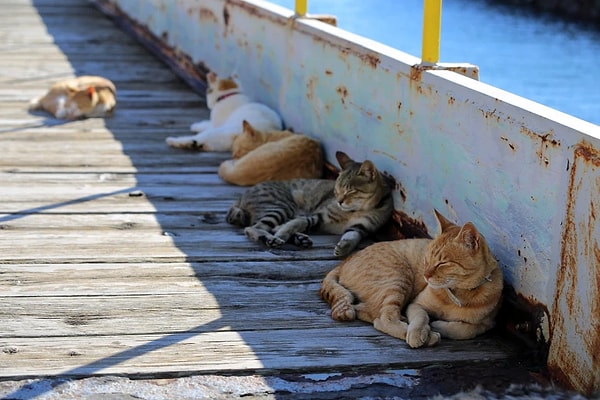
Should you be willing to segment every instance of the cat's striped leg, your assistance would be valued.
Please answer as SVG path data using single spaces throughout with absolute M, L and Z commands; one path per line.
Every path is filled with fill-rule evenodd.
M 283 218 L 279 210 L 274 210 L 264 215 L 253 225 L 245 228 L 244 232 L 248 238 L 256 242 L 263 242 L 269 247 L 274 247 L 269 244 L 274 240 L 274 236 L 270 233 L 279 225 L 279 221 Z
M 267 246 L 272 247 L 279 247 L 286 243 L 293 237 L 296 245 L 307 248 L 312 246 L 312 241 L 308 235 L 301 233 L 308 230 L 312 226 L 311 216 L 307 217 L 299 217 L 291 220 L 282 225 L 275 231 L 273 236 L 270 240 L 266 242 Z

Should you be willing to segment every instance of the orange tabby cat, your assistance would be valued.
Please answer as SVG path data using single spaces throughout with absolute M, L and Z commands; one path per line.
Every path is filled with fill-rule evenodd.
M 98 76 L 82 76 L 63 80 L 53 84 L 45 95 L 30 102 L 30 110 L 44 110 L 49 112 L 57 118 L 70 120 L 89 117 L 105 117 L 111 114 L 116 105 L 116 87 L 112 82 L 105 78 Z
M 233 184 L 247 186 L 266 181 L 287 180 L 300 178 L 309 179 L 321 177 L 323 166 L 323 156 L 321 146 L 319 142 L 306 136 L 288 131 L 261 131 L 253 128 L 251 124 L 244 120 L 242 133 L 234 139 L 232 150 L 233 160 L 227 160 L 220 165 L 218 173 L 223 180 Z
M 354 254 L 328 273 L 321 285 L 320 296 L 330 304 L 332 318 L 342 321 L 358 319 L 372 323 L 376 329 L 395 337 L 405 340 L 411 348 L 437 344 L 443 336 L 454 339 L 467 339 L 472 338 L 492 328 L 500 303 L 503 284 L 503 276 L 484 238 L 470 221 L 461 227 L 452 223 L 435 211 L 441 233 L 434 239 L 408 239 L 376 243 Z M 407 324 L 401 313 L 406 306 Z M 429 316 L 434 319 L 430 327 Z

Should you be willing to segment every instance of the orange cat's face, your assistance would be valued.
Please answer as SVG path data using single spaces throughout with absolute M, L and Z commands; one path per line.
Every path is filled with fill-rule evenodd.
M 209 109 L 212 109 L 217 102 L 220 97 L 227 94 L 232 93 L 239 92 L 240 88 L 239 84 L 233 78 L 229 77 L 225 78 L 219 78 L 215 73 L 211 72 L 207 74 L 207 81 L 208 85 L 206 93 L 207 105 Z
M 480 284 L 485 277 L 485 269 L 491 258 L 483 237 L 479 233 L 473 224 L 469 222 L 460 227 L 450 222 L 436 212 L 436 216 L 441 228 L 441 232 L 431 243 L 425 257 L 425 265 L 424 276 L 428 284 L 433 288 L 472 288 Z

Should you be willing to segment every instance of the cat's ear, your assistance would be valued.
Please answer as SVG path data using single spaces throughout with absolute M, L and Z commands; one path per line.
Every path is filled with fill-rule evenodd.
M 361 165 L 359 172 L 360 175 L 367 177 L 368 181 L 374 181 L 378 173 L 376 168 L 373 163 L 369 160 L 365 160 Z
M 440 213 L 435 209 L 434 208 L 434 213 L 439 225 L 440 229 L 440 233 L 444 232 L 449 228 L 453 226 L 455 226 L 456 225 L 447 219 Z
M 211 84 L 215 83 L 217 80 L 217 75 L 213 72 L 209 72 L 207 75 L 207 81 Z
M 252 126 L 247 120 L 243 120 L 243 133 L 250 136 L 254 136 L 255 134 L 255 130 Z
M 472 250 L 477 250 L 479 247 L 479 233 L 475 226 L 471 222 L 467 222 L 461 229 L 457 237 L 461 244 L 468 248 Z
M 336 154 L 336 158 L 342 170 L 344 169 L 352 163 L 354 162 L 347 154 L 341 151 L 337 151 Z

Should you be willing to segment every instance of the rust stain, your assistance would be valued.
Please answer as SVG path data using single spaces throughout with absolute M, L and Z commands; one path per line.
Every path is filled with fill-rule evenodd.
M 431 238 L 423 221 L 416 220 L 400 210 L 394 210 L 391 220 L 393 228 L 394 229 L 389 232 L 393 234 L 392 239 L 417 238 Z M 404 192 L 404 198 L 406 195 Z
M 501 136 L 500 139 L 506 142 L 511 150 L 514 151 L 516 151 L 516 146 L 512 143 L 511 143 L 507 137 Z
M 346 102 L 345 101 L 348 95 L 348 91 L 346 87 L 344 86 L 338 86 L 336 89 L 336 94 L 337 92 L 340 96 L 341 101 L 345 106 Z
M 204 21 L 202 22 L 208 21 L 216 23 L 218 23 L 218 20 L 216 16 L 213 12 L 212 10 L 205 8 L 200 8 L 198 11 L 200 21 Z M 224 12 L 224 17 L 225 15 L 225 10 Z
M 600 389 L 595 377 L 600 371 L 600 322 L 589 317 L 600 315 L 600 273 L 597 268 L 600 263 L 600 252 L 598 238 L 593 237 L 596 224 L 596 209 L 600 200 L 600 176 L 596 175 L 596 182 L 589 182 L 589 177 L 594 175 L 586 172 L 600 169 L 600 152 L 585 141 L 578 144 L 574 151 L 574 159 L 569 172 L 569 183 L 567 197 L 567 208 L 565 217 L 560 255 L 560 267 L 557 272 L 557 286 L 554 298 L 552 321 L 556 331 L 553 335 L 548 366 L 551 377 L 560 384 L 588 395 Z M 575 339 L 566 337 L 566 331 L 579 321 L 587 321 L 592 326 L 589 332 L 582 332 L 581 342 L 582 348 L 578 353 L 589 355 L 592 360 L 592 365 L 584 365 L 570 343 Z M 577 202 L 585 202 L 589 207 L 587 218 L 577 215 L 578 210 L 586 209 Z M 583 190 L 587 184 L 592 185 L 589 199 L 582 199 L 586 194 Z M 586 271 L 590 273 L 583 282 L 579 282 L 580 273 Z M 561 306 L 564 300 L 566 310 Z
M 422 75 L 422 73 L 424 69 L 419 66 L 420 65 L 414 65 L 416 66 L 412 66 L 410 72 L 410 81 L 421 81 Z
M 359 56 L 361 60 L 367 64 L 372 68 L 375 69 L 381 61 L 378 55 L 369 53 L 367 54 L 360 54 Z
M 325 74 L 330 76 L 333 75 L 333 71 L 332 71 L 328 69 L 326 69 L 325 72 Z
M 480 109 L 480 110 L 486 119 L 490 119 L 495 118 L 495 120 L 499 123 L 501 119 L 500 115 L 497 115 L 496 112 L 498 110 L 494 109 L 490 111 L 491 110 L 488 110 Z
M 550 131 L 543 134 L 538 134 L 524 126 L 521 125 L 520 132 L 536 140 L 540 140 L 540 145 L 536 153 L 540 163 L 546 166 L 550 165 L 550 161 L 546 154 L 546 150 L 551 147 L 560 147 L 560 141 L 553 139 L 553 131 Z
M 306 84 L 307 90 L 307 94 L 306 92 L 307 99 L 312 100 L 313 100 L 316 86 L 317 84 L 317 79 L 315 78 L 310 78 Z
M 502 306 L 497 318 L 497 325 L 505 331 L 508 335 L 517 339 L 526 345 L 531 351 L 535 361 L 541 364 L 545 364 L 547 357 L 549 348 L 547 339 L 544 335 L 544 328 L 541 323 L 548 318 L 548 308 L 543 304 L 517 293 L 513 287 L 509 285 L 505 285 L 503 292 L 503 297 Z
M 448 105 L 453 105 L 455 102 L 455 98 L 451 96 L 448 99 Z

